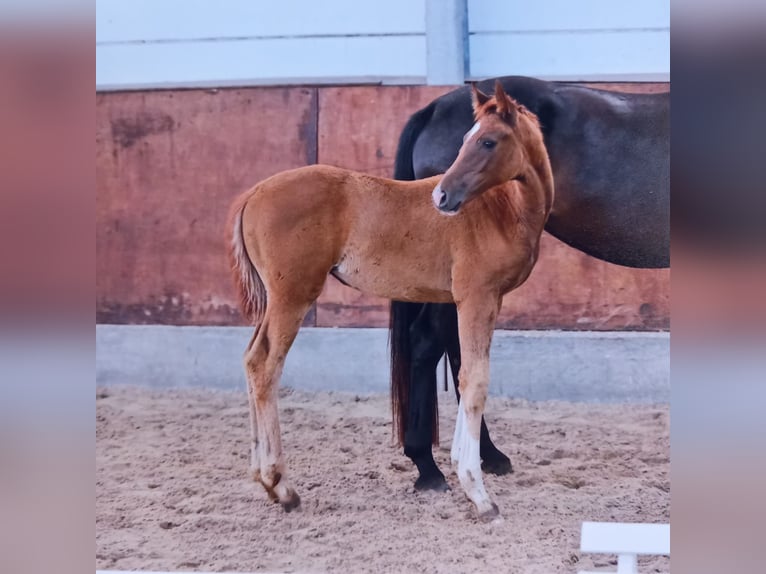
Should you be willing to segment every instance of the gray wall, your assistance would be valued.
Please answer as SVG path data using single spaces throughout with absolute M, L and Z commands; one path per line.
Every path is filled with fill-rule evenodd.
M 593 402 L 669 402 L 669 333 L 495 331 L 491 353 L 491 375 L 490 394 L 534 400 L 559 400 Z M 242 355 L 253 331 L 246 327 L 195 327 L 96 325 L 96 384 L 133 384 L 156 387 L 201 387 L 245 390 Z M 362 394 L 389 392 L 389 366 L 386 329 L 303 328 L 288 356 L 281 385 L 309 391 L 337 391 Z

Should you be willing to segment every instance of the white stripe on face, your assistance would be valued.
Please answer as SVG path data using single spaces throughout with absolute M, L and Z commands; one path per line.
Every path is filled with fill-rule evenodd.
M 478 132 L 480 128 L 480 122 L 476 122 L 473 126 L 465 135 L 463 139 L 464 143 L 468 140 Z

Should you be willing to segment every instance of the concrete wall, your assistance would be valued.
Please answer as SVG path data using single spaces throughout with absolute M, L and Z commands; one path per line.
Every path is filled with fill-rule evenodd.
M 269 0 L 97 0 L 96 85 L 98 90 L 210 86 L 215 87 L 310 83 L 446 83 L 440 74 L 447 65 L 451 82 L 509 74 L 530 75 L 547 79 L 610 80 L 669 80 L 669 0 L 643 0 L 639 2 L 616 2 L 612 0 L 547 0 L 543 2 L 524 2 L 520 0 Z
M 96 171 L 97 181 L 97 323 L 196 325 L 242 325 L 225 255 L 224 224 L 230 200 L 260 180 L 278 171 L 317 162 L 333 164 L 378 175 L 391 175 L 398 134 L 410 114 L 450 88 L 417 86 L 309 87 L 97 93 Z M 596 261 L 545 235 L 540 262 L 526 284 L 505 299 L 499 322 L 501 329 L 652 330 L 669 328 L 669 270 L 631 270 Z M 331 279 L 305 322 L 313 326 L 386 326 L 388 302 L 359 294 Z M 650 91 L 667 90 L 666 84 L 624 84 L 606 86 L 614 89 Z
M 669 401 L 669 333 L 621 333 L 514 331 L 499 331 L 493 336 L 489 394 L 534 400 L 561 400 L 591 402 L 633 402 L 656 403 Z M 96 331 L 96 385 L 126 384 L 156 387 L 199 387 L 241 390 L 245 388 L 241 355 L 252 335 L 252 328 L 97 325 Z M 363 394 L 389 392 L 389 358 L 386 344 L 388 332 L 384 329 L 307 329 L 300 331 L 286 360 L 281 385 L 305 391 L 336 391 Z M 438 389 L 443 389 L 440 369 Z

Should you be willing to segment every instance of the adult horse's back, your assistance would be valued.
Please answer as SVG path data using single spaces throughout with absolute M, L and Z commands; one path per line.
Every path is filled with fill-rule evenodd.
M 587 254 L 615 264 L 638 268 L 661 268 L 669 266 L 669 93 L 651 94 L 618 93 L 569 84 L 556 84 L 525 77 L 499 78 L 507 93 L 538 116 L 553 170 L 557 196 L 545 230 L 558 239 Z M 433 461 L 430 444 L 438 438 L 436 413 L 435 366 L 446 350 L 454 373 L 459 369 L 460 361 L 455 310 L 451 305 L 424 305 L 394 302 L 391 308 L 392 397 L 405 452 L 419 468 L 418 488 L 445 488 L 443 476 Z M 465 133 L 472 125 L 470 90 L 466 85 L 440 97 L 411 117 L 400 136 L 394 175 L 395 179 L 419 179 L 444 172 L 455 159 Z M 510 460 L 493 446 L 484 423 L 482 427 L 482 458 L 488 470 L 503 473 L 511 470 Z M 493 80 L 477 85 L 486 90 Z

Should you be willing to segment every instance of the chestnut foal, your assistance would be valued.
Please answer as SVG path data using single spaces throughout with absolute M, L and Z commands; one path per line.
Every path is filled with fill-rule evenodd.
M 475 126 L 467 133 L 456 161 L 444 175 L 417 181 L 395 181 L 322 165 L 285 171 L 263 181 L 237 199 L 232 207 L 231 256 L 244 311 L 257 325 L 244 357 L 251 414 L 251 471 L 272 498 L 288 511 L 300 505 L 300 498 L 288 482 L 278 420 L 277 389 L 284 361 L 308 309 L 319 295 L 328 274 L 361 291 L 390 299 L 417 302 L 453 302 L 457 304 L 462 363 L 459 378 L 461 397 L 451 454 L 462 487 L 475 505 L 480 519 L 492 520 L 499 511 L 484 487 L 480 464 L 479 435 L 489 382 L 489 349 L 502 296 L 525 282 L 537 260 L 540 238 L 553 202 L 553 179 L 537 118 L 506 95 L 499 83 L 492 98 L 473 88 Z

